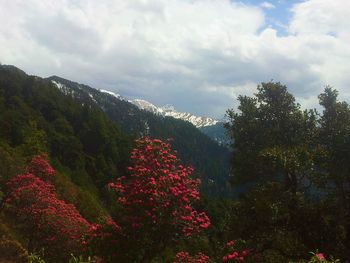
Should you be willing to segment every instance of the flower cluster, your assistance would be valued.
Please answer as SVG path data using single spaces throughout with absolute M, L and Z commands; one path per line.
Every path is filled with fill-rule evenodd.
M 254 257 L 250 251 L 242 246 L 241 242 L 237 242 L 232 240 L 230 241 L 228 241 L 225 246 L 226 254 L 223 258 L 222 257 L 223 262 L 246 262 L 250 257 Z
M 54 169 L 52 167 L 47 160 L 48 158 L 46 154 L 41 154 L 39 155 L 33 156 L 31 160 L 29 165 L 27 167 L 27 172 L 35 175 L 46 181 L 49 181 L 56 173 Z
M 56 256 L 59 250 L 62 257 L 67 256 L 71 253 L 81 253 L 84 249 L 84 244 L 83 239 L 88 232 L 92 225 L 82 217 L 74 205 L 66 203 L 57 196 L 54 185 L 44 181 L 36 175 L 46 178 L 55 174 L 55 172 L 49 164 L 40 156 L 35 156 L 27 169 L 28 173 L 18 175 L 7 182 L 8 191 L 5 200 L 6 212 L 12 215 L 14 219 L 18 221 L 22 231 L 29 240 L 32 249 L 38 249 L 45 248 L 45 253 L 47 257 Z
M 209 256 L 206 255 L 202 253 L 198 253 L 197 255 L 193 256 L 192 256 L 187 252 L 183 252 L 183 251 L 177 253 L 173 262 L 174 263 L 208 263 L 210 260 Z
M 144 138 L 136 141 L 136 148 L 132 151 L 131 158 L 132 166 L 128 168 L 131 175 L 118 178 L 116 182 L 108 185 L 119 194 L 118 202 L 124 207 L 133 231 L 137 231 L 142 232 L 155 227 L 164 229 L 174 238 L 184 236 L 188 236 L 207 228 L 210 224 L 210 220 L 204 212 L 199 213 L 194 209 L 193 204 L 199 201 L 199 180 L 192 179 L 190 176 L 194 170 L 190 167 L 184 167 L 180 164 L 178 159 L 172 151 L 169 144 L 157 139 Z

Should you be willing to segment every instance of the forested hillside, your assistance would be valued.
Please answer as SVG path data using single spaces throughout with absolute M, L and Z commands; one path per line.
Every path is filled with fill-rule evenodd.
M 171 144 L 178 153 L 179 157 L 187 164 L 196 168 L 195 172 L 202 181 L 202 188 L 205 192 L 215 196 L 229 196 L 233 194 L 232 190 L 228 184 L 229 170 L 229 150 L 221 146 L 203 134 L 194 126 L 188 122 L 170 117 L 159 116 L 147 111 L 141 110 L 134 105 L 125 100 L 117 98 L 110 94 L 94 89 L 90 87 L 57 77 L 51 77 L 47 79 L 63 85 L 60 87 L 62 92 L 84 103 L 92 104 L 103 110 L 109 118 L 121 128 L 124 133 L 136 136 L 148 136 L 165 140 L 171 138 Z

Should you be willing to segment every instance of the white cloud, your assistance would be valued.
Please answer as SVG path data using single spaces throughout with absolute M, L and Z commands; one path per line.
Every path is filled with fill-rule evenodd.
M 260 4 L 260 5 L 262 8 L 269 9 L 275 9 L 275 5 L 272 4 L 272 3 L 265 1 Z
M 294 6 L 292 10 L 294 15 L 289 27 L 289 32 L 295 36 L 303 45 L 303 49 L 306 50 L 309 56 L 314 58 L 309 67 L 317 74 L 319 81 L 322 85 L 330 84 L 339 90 L 344 99 L 350 99 L 350 77 L 348 73 L 350 69 L 350 22 L 348 18 L 350 14 L 350 1 L 346 0 L 334 0 L 330 1 L 324 0 L 309 0 Z M 311 61 L 310 57 L 307 61 Z
M 54 74 L 89 84 L 97 88 L 114 90 L 125 96 L 145 98 L 158 105 L 169 103 L 173 104 L 180 110 L 220 117 L 228 107 L 234 106 L 233 97 L 247 90 L 247 94 L 251 94 L 255 83 L 272 79 L 287 84 L 300 101 L 308 105 L 315 106 L 317 95 L 327 83 L 339 88 L 344 98 L 350 98 L 350 92 L 346 86 L 350 79 L 348 73 L 350 65 L 349 23 L 346 19 L 350 14 L 349 2 L 345 0 L 310 0 L 294 5 L 287 36 L 279 36 L 275 29 L 266 27 L 264 10 L 259 6 L 245 5 L 237 1 L 223 0 L 109 0 L 102 1 L 84 0 L 40 0 L 14 1 L 0 0 L 0 61 L 21 67 L 30 73 L 45 76 Z

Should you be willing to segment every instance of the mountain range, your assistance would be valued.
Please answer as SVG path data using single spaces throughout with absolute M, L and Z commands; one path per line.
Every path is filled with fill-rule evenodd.
M 177 111 L 173 105 L 167 104 L 163 106 L 159 107 L 155 105 L 150 102 L 143 99 L 127 99 L 120 95 L 114 92 L 103 89 L 99 89 L 100 92 L 106 93 L 118 99 L 127 101 L 135 105 L 140 109 L 162 116 L 166 116 L 187 121 L 191 123 L 198 128 L 206 127 L 208 126 L 212 126 L 218 123 L 219 121 L 212 118 L 195 116 L 196 115 L 186 112 L 181 112 Z M 58 88 L 62 89 L 64 88 L 61 83 L 57 82 L 58 81 L 53 80 L 53 82 Z
M 133 100 L 129 100 L 129 103 L 130 102 L 140 108 L 140 109 L 152 112 L 152 113 L 164 116 L 168 116 L 190 122 L 191 123 L 198 128 L 215 125 L 218 121 L 214 119 L 207 117 L 199 117 L 187 112 L 178 112 L 174 107 L 174 106 L 168 104 L 161 107 L 158 107 L 151 103 L 145 100 L 139 99 L 135 99 Z

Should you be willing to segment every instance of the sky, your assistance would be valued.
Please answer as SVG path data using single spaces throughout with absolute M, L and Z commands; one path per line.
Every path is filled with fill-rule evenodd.
M 138 98 L 145 99 L 159 106 L 172 103 L 177 110 L 221 119 L 228 108 L 237 108 L 237 95 L 253 95 L 259 83 L 273 80 L 285 84 L 304 109 L 318 107 L 317 95 L 329 84 L 340 91 L 340 100 L 350 101 L 350 0 L 272 0 L 268 1 L 252 0 L 62 0 L 0 0 L 0 63 L 18 66 L 29 74 L 45 77 L 56 75 L 94 87 L 116 92 L 127 98 Z

